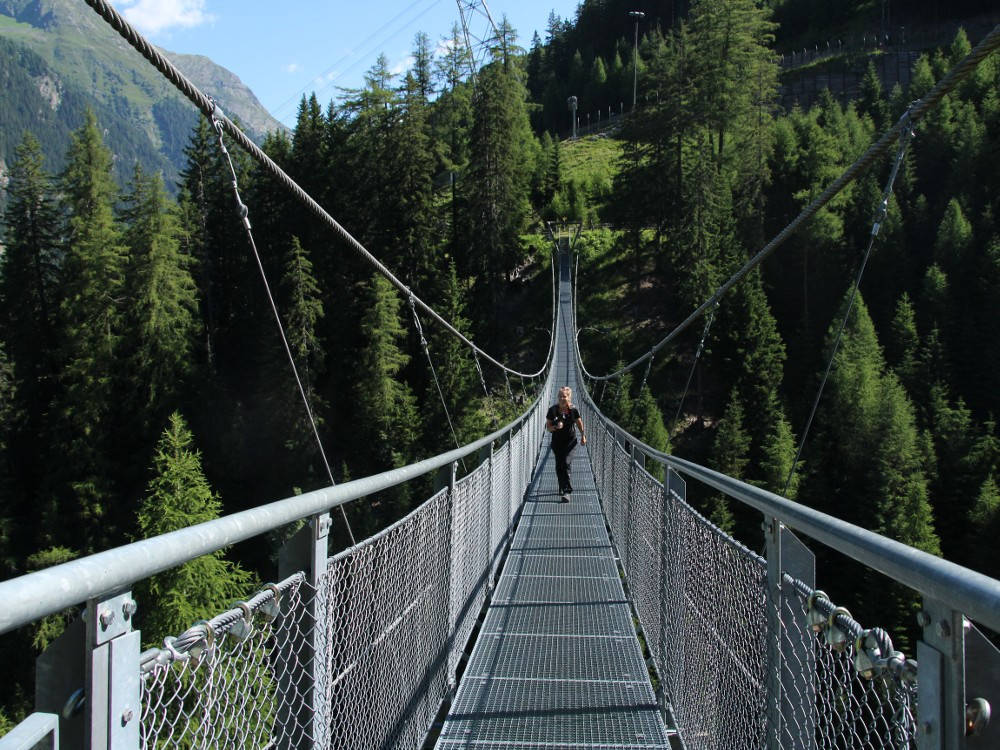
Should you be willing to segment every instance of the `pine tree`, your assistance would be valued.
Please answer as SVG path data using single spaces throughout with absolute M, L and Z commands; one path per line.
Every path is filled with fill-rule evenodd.
M 179 634 L 199 620 L 213 616 L 246 594 L 251 578 L 240 566 L 226 559 L 225 552 L 221 550 L 198 558 L 135 585 L 145 643 L 158 644 L 164 636 Z M 171 415 L 157 447 L 153 465 L 154 475 L 137 515 L 140 537 L 148 538 L 218 518 L 222 509 L 221 501 L 211 488 L 203 472 L 200 452 L 193 447 L 194 439 L 182 416 L 176 412 Z
M 8 207 L 3 217 L 5 250 L 0 257 L 0 323 L 8 354 L 15 364 L 22 382 L 21 395 L 31 413 L 39 412 L 46 395 L 38 392 L 40 385 L 51 374 L 52 364 L 48 361 L 53 349 L 57 307 L 56 290 L 59 257 L 58 238 L 61 221 L 54 199 L 54 192 L 49 175 L 44 171 L 41 147 L 32 134 L 26 133 L 16 151 L 8 188 Z
M 731 394 L 726 407 L 716 429 L 712 450 L 712 469 L 737 479 L 743 479 L 748 462 L 750 439 L 743 426 L 744 414 L 739 398 Z M 710 521 L 727 533 L 734 533 L 735 520 L 728 499 L 724 494 L 715 493 L 710 498 L 704 512 Z
M 58 440 L 54 441 L 52 457 L 59 455 L 58 468 L 52 477 L 59 485 L 52 490 L 60 495 L 70 489 L 67 504 L 47 509 L 48 525 L 57 541 L 62 531 L 86 551 L 98 549 L 114 533 L 115 503 L 109 446 L 115 426 L 110 421 L 117 407 L 115 385 L 119 370 L 117 356 L 123 331 L 126 249 L 112 211 L 117 192 L 111 176 L 111 154 L 102 142 L 95 115 L 88 110 L 82 128 L 74 134 L 62 182 L 64 200 L 69 216 L 67 248 L 62 270 L 61 315 L 63 322 L 61 392 L 56 398 L 56 412 L 64 419 Z M 60 530 L 60 522 L 69 526 Z
M 0 257 L 0 339 L 3 343 L 3 415 L 4 447 L 2 459 L 3 491 L 9 508 L 22 507 L 23 531 L 9 541 L 17 542 L 15 547 L 3 547 L 19 557 L 34 550 L 32 545 L 41 523 L 38 517 L 40 477 L 44 476 L 48 432 L 45 415 L 52 401 L 56 367 L 57 314 L 59 306 L 58 269 L 61 258 L 58 237 L 62 221 L 55 203 L 52 180 L 44 170 L 40 146 L 33 136 L 26 133 L 15 153 L 15 160 L 11 167 L 7 209 L 3 217 L 4 250 Z
M 308 254 L 294 236 L 285 261 L 285 269 L 280 286 L 285 333 L 305 396 L 317 425 L 321 427 L 326 406 L 317 389 L 317 382 L 325 370 L 325 354 L 318 332 L 319 324 L 325 313 L 318 282 L 313 274 L 313 267 Z M 265 381 L 268 391 L 264 397 L 268 403 L 267 412 L 273 416 L 275 434 L 281 436 L 290 468 L 282 474 L 295 477 L 297 482 L 309 488 L 317 484 L 329 484 L 306 408 L 283 347 L 275 342 L 273 358 Z
M 410 359 L 401 346 L 407 335 L 400 318 L 400 301 L 393 286 L 382 275 L 375 275 L 366 294 L 368 306 L 361 323 L 361 331 L 366 343 L 359 353 L 355 375 L 355 391 L 358 428 L 354 448 L 357 454 L 354 473 L 366 475 L 405 465 L 413 461 L 418 432 L 415 398 L 409 386 L 400 376 Z M 409 509 L 409 485 L 401 485 L 387 492 L 390 507 L 382 515 L 382 520 L 396 517 Z
M 130 250 L 126 288 L 129 301 L 129 335 L 133 337 L 128 347 L 131 360 L 130 378 L 134 393 L 130 403 L 133 418 L 138 418 L 143 429 L 162 422 L 167 412 L 176 406 L 176 400 L 194 369 L 193 356 L 198 327 L 198 303 L 196 287 L 191 273 L 192 259 L 181 250 L 179 225 L 174 207 L 168 204 L 161 175 L 146 175 L 137 164 L 130 193 L 126 198 L 125 220 L 127 225 L 124 238 Z
M 458 271 L 475 279 L 473 318 L 486 326 L 487 339 L 495 339 L 499 328 L 500 306 L 505 294 L 505 284 L 518 261 L 519 236 L 528 212 L 528 191 L 530 184 L 530 166 L 533 160 L 528 143 L 531 139 L 524 103 L 524 90 L 514 77 L 514 72 L 498 61 L 484 67 L 478 76 L 470 144 L 470 162 L 467 176 L 462 187 L 466 206 L 468 231 L 468 254 Z

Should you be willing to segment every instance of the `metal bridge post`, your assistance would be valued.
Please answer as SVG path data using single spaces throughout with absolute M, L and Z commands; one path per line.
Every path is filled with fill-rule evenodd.
M 288 657 L 285 662 L 294 666 L 279 676 L 279 689 L 282 695 L 301 694 L 302 698 L 298 705 L 290 705 L 283 701 L 278 705 L 280 726 L 299 728 L 299 735 L 285 733 L 282 748 L 317 748 L 329 746 L 330 719 L 325 701 L 324 686 L 331 677 L 328 673 L 331 667 L 326 638 L 327 614 L 327 593 L 324 580 L 328 565 L 328 536 L 332 521 L 328 512 L 314 516 L 288 540 L 279 552 L 279 577 L 283 579 L 299 571 L 304 571 L 309 585 L 302 587 L 301 596 L 306 616 L 303 620 L 298 638 L 291 636 L 279 646 Z
M 767 689 L 772 693 L 768 701 L 768 747 L 774 750 L 806 750 L 813 747 L 815 731 L 815 656 L 812 636 L 807 625 L 804 611 L 795 592 L 782 582 L 785 573 L 814 589 L 815 585 L 815 556 L 777 518 L 765 517 L 764 527 L 767 545 L 768 613 L 769 683 Z
M 36 688 L 36 710 L 60 715 L 59 736 L 62 750 L 131 750 L 140 748 L 140 707 L 139 674 L 140 632 L 132 630 L 132 619 L 136 606 L 129 590 L 112 597 L 90 600 L 81 618 L 72 623 L 37 659 Z
M 496 482 L 494 476 L 495 467 L 494 456 L 494 447 L 495 441 L 492 441 L 478 450 L 478 466 L 488 464 L 486 496 L 488 500 L 485 518 L 488 555 L 488 576 L 486 582 L 486 592 L 492 592 L 495 585 L 495 571 L 494 566 L 496 559 L 497 551 L 493 545 L 493 523 Z
M 683 543 L 677 524 L 673 522 L 677 515 L 673 511 L 675 503 L 686 503 L 686 484 L 682 477 L 667 466 L 663 484 L 661 534 L 661 575 L 659 591 L 660 603 L 660 641 L 658 645 L 661 663 L 659 664 L 660 676 L 659 697 L 660 707 L 668 726 L 674 726 L 673 718 L 669 716 L 671 693 L 673 686 L 671 674 L 684 674 L 684 665 L 671 660 L 670 645 L 678 640 L 676 631 L 680 629 L 680 623 L 671 623 L 671 590 L 684 592 L 685 587 L 686 566 L 676 564 L 684 557 L 679 550 Z M 683 649 L 677 656 L 683 659 Z M 673 624 L 674 632 L 670 632 Z
M 965 621 L 963 615 L 941 602 L 931 598 L 925 598 L 917 620 L 923 629 L 923 639 L 917 645 L 917 658 L 919 671 L 917 711 L 917 750 L 960 750 L 966 747 L 965 739 Z
M 447 548 L 449 552 L 449 562 L 447 574 L 448 618 L 447 622 L 448 644 L 447 654 L 448 662 L 447 676 L 449 692 L 453 694 L 457 684 L 456 672 L 458 663 L 458 659 L 454 654 L 459 606 L 456 602 L 456 598 L 454 588 L 457 577 L 454 570 L 458 556 L 455 547 L 455 538 L 456 510 L 455 506 L 458 463 L 453 462 L 439 470 L 435 482 L 435 486 L 442 485 L 448 487 L 448 539 Z
M 630 522 L 634 517 L 633 509 L 639 480 L 639 473 L 645 466 L 645 455 L 634 443 L 630 450 L 631 455 L 627 509 L 624 519 L 625 540 L 627 562 L 626 570 L 630 570 L 633 553 L 633 543 L 634 531 L 633 526 Z

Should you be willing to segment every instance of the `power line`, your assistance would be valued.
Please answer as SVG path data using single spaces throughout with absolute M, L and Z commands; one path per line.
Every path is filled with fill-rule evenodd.
M 384 31 L 399 21 L 412 10 L 426 0 L 415 0 L 409 6 L 370 35 L 356 47 L 348 51 L 308 84 L 301 88 L 272 111 L 272 115 L 280 121 L 289 106 L 296 106 L 304 94 L 318 84 L 322 84 L 317 88 L 313 88 L 313 93 L 319 94 L 332 88 L 360 65 L 370 59 L 371 51 L 365 51 L 366 46 Z M 372 47 L 389 43 L 405 31 L 411 29 L 415 23 L 439 4 L 442 0 L 432 0 L 432 2 L 417 15 L 402 26 L 387 38 L 377 40 Z M 357 59 L 348 67 L 337 72 L 339 67 L 353 58 Z M 332 78 L 327 78 L 334 72 L 338 73 Z

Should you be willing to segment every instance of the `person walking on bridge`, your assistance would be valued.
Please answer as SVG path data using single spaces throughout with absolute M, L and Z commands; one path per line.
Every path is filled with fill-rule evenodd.
M 584 427 L 579 411 L 572 405 L 572 391 L 570 387 L 565 386 L 559 389 L 557 404 L 550 407 L 546 415 L 546 430 L 552 434 L 551 446 L 555 459 L 555 467 L 560 489 L 561 501 L 568 502 L 573 490 L 571 479 L 571 467 L 574 449 L 577 445 L 576 430 L 580 431 L 580 444 L 587 445 Z

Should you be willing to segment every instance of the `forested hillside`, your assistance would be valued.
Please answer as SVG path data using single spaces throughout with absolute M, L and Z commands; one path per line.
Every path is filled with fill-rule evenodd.
M 114 155 L 113 172 L 117 185 L 125 186 L 137 161 L 149 172 L 163 172 L 168 193 L 174 195 L 188 135 L 198 119 L 196 110 L 153 67 L 143 64 L 140 57 L 84 3 L 77 0 L 6 0 L 0 3 L 0 122 L 0 211 L 6 198 L 2 189 L 17 146 L 26 131 L 33 132 L 51 169 L 62 169 L 69 144 L 69 133 L 82 125 L 86 108 L 92 109 L 104 133 L 104 142 Z M 279 126 L 237 77 L 203 57 L 163 52 L 194 83 L 217 98 L 230 116 L 238 117 L 251 137 L 258 141 Z
M 77 126 L 51 124 L 66 142 L 58 169 L 43 157 L 42 132 L 20 135 L 9 173 L 0 270 L 0 482 L 0 562 L 7 577 L 281 497 L 410 463 L 454 446 L 446 409 L 463 444 L 519 413 L 536 384 L 505 377 L 424 319 L 425 349 L 409 302 L 235 147 L 229 147 L 241 199 L 325 450 L 318 450 L 232 190 L 230 166 L 207 121 L 190 131 L 173 201 L 160 174 L 130 163 L 124 190 L 114 179 L 109 112 L 94 110 Z M 639 51 L 639 107 L 600 135 L 566 143 L 564 80 L 608 92 L 608 69 L 627 82 L 628 25 L 601 22 L 615 3 L 585 2 L 574 23 L 554 19 L 548 37 L 521 51 L 510 28 L 472 85 L 458 29 L 439 60 L 429 36 L 416 36 L 413 69 L 396 78 L 383 58 L 368 73 L 365 86 L 330 103 L 303 98 L 293 133 L 272 132 L 263 145 L 268 154 L 409 287 L 495 356 L 525 372 L 544 361 L 550 312 L 550 242 L 540 233 L 541 219 L 581 220 L 578 326 L 587 368 L 602 375 L 641 355 L 718 287 L 971 49 L 964 31 L 917 62 L 908 88 L 884 91 L 872 72 L 854 102 L 827 95 L 811 110 L 778 108 L 778 18 L 800 5 L 788 0 L 770 12 L 751 0 L 695 0 L 650 8 Z M 889 159 L 859 180 L 721 301 L 706 332 L 700 321 L 652 363 L 593 391 L 606 412 L 646 441 L 991 575 L 1000 575 L 994 539 L 1000 525 L 997 369 L 1000 166 L 1000 56 L 993 55 L 922 123 L 902 167 L 797 470 L 789 472 L 881 200 Z M 144 639 L 151 643 L 229 602 L 253 580 L 272 578 L 277 537 L 214 556 L 198 569 L 155 578 L 140 593 Z M 841 561 L 821 560 L 821 571 L 869 594 L 859 620 L 905 632 L 913 599 Z M 352 505 L 348 512 L 354 535 L 363 537 L 414 507 L 428 488 L 408 485 Z M 756 547 L 760 520 L 704 492 L 693 498 L 706 517 Z M 59 617 L 2 642 L 0 658 L 26 673 L 32 656 L 62 629 Z M 7 719 L 20 714 L 28 703 L 18 682 L 4 687 Z M 32 58 L 23 55 L 9 76 L 31 76 Z M 874 24 L 869 5 L 843 23 Z

